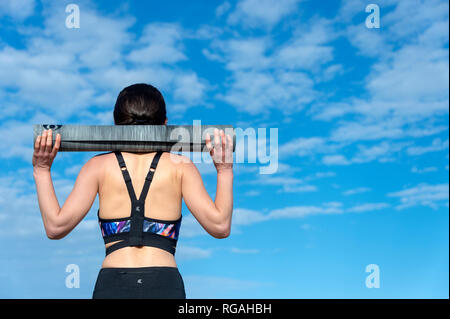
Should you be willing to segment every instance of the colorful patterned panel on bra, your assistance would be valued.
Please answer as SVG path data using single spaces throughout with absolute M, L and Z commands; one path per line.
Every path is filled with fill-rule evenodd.
M 180 222 L 172 223 L 164 223 L 152 221 L 144 220 L 143 225 L 143 232 L 149 232 L 157 234 L 166 237 L 177 240 L 181 224 Z M 117 234 L 129 232 L 131 224 L 131 220 L 124 220 L 126 221 L 104 222 L 99 221 L 99 223 L 103 237 L 112 235 Z
M 163 223 L 152 221 L 144 220 L 143 227 L 143 231 L 146 232 L 150 232 L 163 236 L 177 240 L 178 239 L 179 231 L 181 223 L 180 222 L 174 223 Z
M 131 220 L 124 220 L 126 221 L 105 222 L 103 222 L 99 221 L 99 223 L 103 237 L 115 234 L 117 234 L 131 231 L 130 230 Z

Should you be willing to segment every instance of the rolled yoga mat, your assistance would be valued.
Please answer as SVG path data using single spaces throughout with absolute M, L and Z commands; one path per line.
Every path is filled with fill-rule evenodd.
M 53 132 L 52 137 L 54 143 L 57 133 L 61 134 L 61 143 L 59 151 L 63 151 L 67 152 L 74 151 L 117 151 L 140 152 L 168 151 L 179 152 L 207 152 L 205 141 L 206 132 L 210 133 L 212 142 L 214 145 L 214 128 L 221 129 L 233 138 L 233 153 L 235 150 L 235 141 L 236 137 L 232 125 L 96 125 L 92 126 L 88 125 L 66 125 L 44 124 L 36 124 L 32 126 L 34 131 L 33 146 L 38 135 L 42 135 L 44 130 L 52 129 Z

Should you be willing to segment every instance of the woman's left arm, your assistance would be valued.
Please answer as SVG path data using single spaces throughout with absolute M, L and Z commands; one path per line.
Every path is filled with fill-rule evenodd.
M 43 135 L 37 137 L 34 147 L 34 152 L 32 161 L 34 169 L 33 174 L 36 185 L 39 205 L 44 225 L 48 238 L 53 239 L 60 239 L 67 235 L 84 217 L 89 211 L 94 201 L 98 191 L 98 165 L 96 168 L 96 163 L 98 157 L 91 158 L 82 168 L 77 178 L 73 189 L 62 208 L 59 205 L 52 182 L 51 173 L 51 166 L 60 146 L 61 136 L 57 134 L 54 147 L 52 149 L 52 130 L 43 131 Z

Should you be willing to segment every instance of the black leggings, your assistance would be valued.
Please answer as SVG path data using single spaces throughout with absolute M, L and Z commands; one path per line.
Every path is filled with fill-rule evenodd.
M 181 275 L 176 267 L 141 267 L 139 268 L 102 268 L 99 273 L 95 286 L 93 294 L 93 299 L 148 299 L 152 298 L 161 299 L 186 299 L 184 284 Z

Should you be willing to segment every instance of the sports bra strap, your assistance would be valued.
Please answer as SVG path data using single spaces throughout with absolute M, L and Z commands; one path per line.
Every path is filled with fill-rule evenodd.
M 134 189 L 132 185 L 131 177 L 130 176 L 123 157 L 120 151 L 114 151 L 115 154 L 122 172 L 123 177 L 126 184 L 129 195 L 132 202 L 137 201 L 137 198 Z M 162 153 L 160 150 L 155 155 L 150 166 L 150 168 L 146 177 L 143 189 L 140 195 L 139 201 L 145 201 L 149 188 L 153 178 L 154 172 L 157 166 Z
M 133 202 L 137 200 L 131 181 L 131 178 L 127 169 L 125 162 L 121 153 L 117 151 L 116 150 L 115 154 L 122 172 L 123 177 L 125 181 L 126 185 L 131 201 Z
M 163 152 L 159 151 L 155 155 L 153 159 L 149 170 L 145 180 L 144 186 L 141 192 L 139 200 L 141 201 L 145 201 L 149 188 L 153 178 L 154 174 L 162 153 Z
M 115 154 L 122 172 L 131 201 L 131 220 L 129 238 L 125 242 L 130 246 L 141 246 L 143 243 L 143 225 L 145 213 L 145 199 L 154 175 L 154 173 L 162 153 L 161 151 L 157 152 L 154 157 L 150 166 L 139 200 L 136 199 L 135 192 L 132 185 L 131 178 L 126 167 L 122 154 L 116 150 Z

